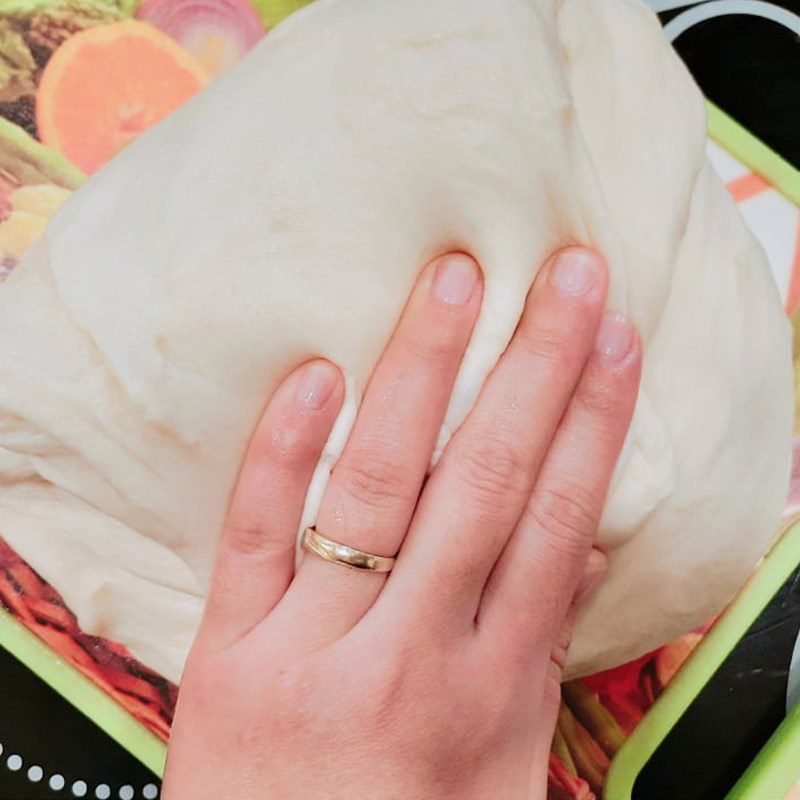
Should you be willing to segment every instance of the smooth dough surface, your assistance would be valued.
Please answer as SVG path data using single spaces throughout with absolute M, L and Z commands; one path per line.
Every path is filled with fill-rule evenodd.
M 552 250 L 577 241 L 601 248 L 612 268 L 611 307 L 633 316 L 643 332 L 646 354 L 640 401 L 603 519 L 599 542 L 611 557 L 608 578 L 582 608 L 568 664 L 569 675 L 605 668 L 646 651 L 711 616 L 732 596 L 774 536 L 789 471 L 791 388 L 788 327 L 762 253 L 706 159 L 703 99 L 647 9 L 636 0 L 321 0 L 274 30 L 245 60 L 111 162 L 68 202 L 0 291 L 0 532 L 63 595 L 86 631 L 122 641 L 141 661 L 177 681 L 200 616 L 215 547 L 243 449 L 267 396 L 291 365 L 316 354 L 340 363 L 349 378 L 346 404 L 309 493 L 304 521 L 312 521 L 331 466 L 341 451 L 363 387 L 423 263 L 452 247 L 470 251 L 481 263 L 487 280 L 483 309 L 450 406 L 440 446 L 460 422 L 512 334 L 535 269 Z

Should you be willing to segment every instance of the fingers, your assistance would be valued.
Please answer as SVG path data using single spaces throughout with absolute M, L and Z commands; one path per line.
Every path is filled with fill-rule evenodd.
M 501 556 L 486 587 L 477 622 L 489 635 L 499 637 L 506 652 L 517 650 L 522 658 L 528 658 L 533 652 L 551 650 L 581 579 L 605 502 L 609 484 L 630 423 L 636 401 L 641 367 L 641 344 L 634 325 L 619 315 L 607 315 L 599 330 L 595 347 L 551 446 L 519 524 Z
M 326 491 L 318 517 L 317 530 L 330 539 L 377 555 L 392 556 L 398 552 L 411 519 L 445 413 L 460 364 L 480 308 L 481 284 L 479 268 L 472 258 L 463 254 L 452 254 L 436 260 L 423 271 L 396 330 L 370 380 L 355 426 Z M 304 619 L 304 636 L 313 636 L 306 626 L 315 626 L 326 639 L 346 633 L 371 605 L 386 580 L 384 575 L 355 572 L 306 554 L 280 611 Z
M 309 482 L 343 400 L 343 381 L 337 368 L 318 359 L 295 370 L 273 395 L 250 442 L 233 496 L 217 555 L 203 625 L 205 629 L 213 629 L 214 640 L 221 645 L 229 644 L 244 635 L 266 616 L 283 595 L 293 575 L 296 535 Z
M 506 543 L 526 503 L 557 426 L 592 350 L 607 292 L 607 271 L 601 257 L 580 247 L 559 252 L 541 271 L 530 293 L 516 333 L 485 386 L 474 409 L 452 439 L 429 482 L 386 595 L 402 592 L 436 614 L 462 614 L 464 624 L 472 625 L 488 574 Z
M 544 675 L 544 685 L 539 713 L 534 717 L 537 721 L 535 739 L 531 752 L 532 756 L 531 789 L 529 793 L 531 797 L 546 796 L 549 759 L 560 706 L 562 674 L 574 622 L 576 605 L 594 590 L 604 575 L 607 567 L 607 558 L 600 550 L 591 549 L 575 593 L 574 599 L 557 638 L 554 642 Z M 525 677 L 526 685 L 536 682 Z
M 550 663 L 558 669 L 560 683 L 560 676 L 565 666 L 569 647 L 571 641 L 578 608 L 585 598 L 591 595 L 597 587 L 606 573 L 608 560 L 606 555 L 594 547 L 589 553 L 570 604 L 550 647 Z M 533 652 L 533 647 L 524 651 L 526 656 Z M 553 625 L 559 624 L 557 619 Z

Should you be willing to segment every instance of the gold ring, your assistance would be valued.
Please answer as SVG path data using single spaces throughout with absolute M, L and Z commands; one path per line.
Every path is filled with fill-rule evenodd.
M 313 526 L 307 528 L 304 532 L 302 540 L 303 547 L 330 562 L 354 569 L 382 573 L 388 573 L 393 569 L 396 559 L 392 557 L 379 556 L 338 543 L 323 536 Z

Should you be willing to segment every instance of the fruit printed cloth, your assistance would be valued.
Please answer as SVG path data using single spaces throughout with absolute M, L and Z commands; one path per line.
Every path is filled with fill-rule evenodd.
M 146 129 L 153 126 L 243 55 L 285 15 L 306 3 L 299 0 L 180 0 L 7 0 L 0 9 L 0 280 L 9 275 L 26 249 L 41 236 L 48 219 L 87 178 Z M 553 800 L 590 800 L 600 792 L 610 760 L 705 633 L 700 629 L 621 668 L 566 685 L 551 756 L 549 797 Z M 0 604 L 48 644 L 57 656 L 74 665 L 162 739 L 167 737 L 178 689 L 131 658 L 122 646 L 82 633 L 62 598 L 0 540 Z M 766 250 L 788 314 L 800 303 L 800 210 L 714 142 L 709 142 L 710 158 Z M 800 511 L 800 470 L 795 495 L 786 512 Z

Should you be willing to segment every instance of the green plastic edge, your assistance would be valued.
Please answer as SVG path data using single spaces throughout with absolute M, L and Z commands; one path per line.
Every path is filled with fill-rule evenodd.
M 800 207 L 800 172 L 732 118 L 712 103 L 707 102 L 708 129 L 710 136 L 728 152 L 765 179 L 792 202 Z
M 295 11 L 309 4 L 313 0 L 249 0 L 258 12 L 266 28 L 269 30 L 285 18 Z
M 628 739 L 612 762 L 603 794 L 605 800 L 630 800 L 636 779 L 640 771 L 684 711 L 760 612 L 764 604 L 800 561 L 800 522 L 785 533 L 756 573 Z M 796 708 L 785 720 L 733 789 L 728 800 L 781 800 L 800 775 L 800 708 Z M 766 180 L 791 201 L 800 207 L 800 172 L 714 104 L 707 102 L 709 136 L 728 152 Z
M 735 599 L 622 747 L 612 762 L 603 795 L 606 800 L 630 800 L 635 782 L 641 770 L 682 714 L 760 613 L 765 605 L 800 561 L 800 523 L 795 523 L 775 545 L 739 596 Z M 771 776 L 753 774 L 749 779 L 749 788 L 737 786 L 731 796 L 739 800 L 781 800 L 797 778 L 800 766 L 796 753 L 793 768 Z M 773 788 L 772 794 L 765 794 L 763 782 L 769 780 Z M 792 738 L 800 736 L 799 726 Z M 773 756 L 772 761 L 777 767 L 778 759 Z M 790 724 L 788 717 L 781 729 Z M 785 755 L 779 763 L 785 765 Z M 777 740 L 774 749 L 779 747 Z
M 729 794 L 725 800 L 784 800 L 789 790 L 800 778 L 800 705 L 796 705 L 759 753 Z
M 166 744 L 75 667 L 59 658 L 47 644 L 14 618 L 5 609 L 0 609 L 0 645 L 9 652 L 66 700 L 91 720 L 132 755 L 160 777 L 163 773 L 166 756 Z

